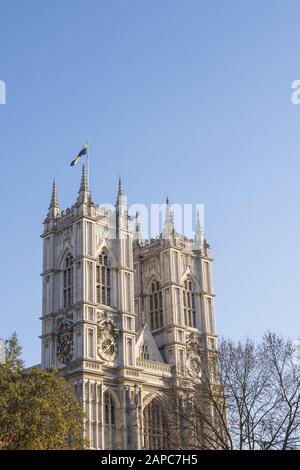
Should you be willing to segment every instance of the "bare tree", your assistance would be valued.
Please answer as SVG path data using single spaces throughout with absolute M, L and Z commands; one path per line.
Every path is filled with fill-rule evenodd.
M 272 333 L 267 333 L 259 344 L 249 339 L 236 343 L 230 340 L 221 339 L 217 353 L 213 351 L 202 351 L 202 376 L 194 376 L 189 370 L 189 379 L 178 380 L 170 391 L 167 403 L 172 432 L 172 446 L 177 448 L 249 450 L 268 449 L 300 449 L 300 365 L 292 342 Z

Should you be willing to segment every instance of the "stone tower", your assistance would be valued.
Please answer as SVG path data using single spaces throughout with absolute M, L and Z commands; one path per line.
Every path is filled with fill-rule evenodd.
M 116 204 L 114 210 L 92 203 L 84 165 L 77 199 L 73 206 L 65 211 L 60 210 L 54 182 L 48 215 L 44 221 L 43 244 L 43 268 L 42 347 L 42 369 L 59 368 L 72 385 L 77 396 L 81 399 L 85 413 L 85 434 L 92 449 L 162 449 L 167 447 L 164 429 L 166 422 L 162 402 L 165 391 L 179 378 L 189 378 L 191 371 L 201 379 L 201 364 L 199 349 L 216 350 L 216 338 L 211 266 L 212 262 L 209 246 L 204 239 L 200 218 L 198 214 L 194 241 L 176 234 L 169 201 L 166 202 L 164 227 L 161 236 L 147 242 L 142 239 L 138 215 L 134 231 L 127 209 L 127 201 L 119 178 Z

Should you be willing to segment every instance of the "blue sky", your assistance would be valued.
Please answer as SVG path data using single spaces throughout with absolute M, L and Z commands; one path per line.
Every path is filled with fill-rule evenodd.
M 300 257 L 299 244 L 300 184 L 300 107 L 291 103 L 291 82 L 300 78 L 300 2 L 290 0 L 227 0 L 210 1 L 142 0 L 96 0 L 32 1 L 0 0 L 0 77 L 7 85 L 7 104 L 0 106 L 0 145 L 1 167 L 0 200 L 2 218 L 1 231 L 0 291 L 1 295 L 0 336 L 6 337 L 15 329 L 22 343 L 27 364 L 39 363 L 39 344 L 41 301 L 42 221 L 47 213 L 52 179 L 56 177 L 60 205 L 65 208 L 74 202 L 79 185 L 80 168 L 70 168 L 69 163 L 86 139 L 90 141 L 91 165 L 91 183 L 94 201 L 100 202 L 115 201 L 117 176 L 122 175 L 129 202 L 160 203 L 167 193 L 172 201 L 184 203 L 205 203 L 206 235 L 213 249 L 218 333 L 238 339 L 247 335 L 257 338 L 268 328 L 293 338 L 300 336 Z

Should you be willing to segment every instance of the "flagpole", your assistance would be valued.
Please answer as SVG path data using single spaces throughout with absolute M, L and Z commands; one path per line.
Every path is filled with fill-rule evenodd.
M 86 158 L 87 170 L 87 182 L 89 190 L 90 190 L 89 183 L 90 178 L 89 175 L 89 142 L 88 140 L 86 141 L 87 145 L 87 154 Z

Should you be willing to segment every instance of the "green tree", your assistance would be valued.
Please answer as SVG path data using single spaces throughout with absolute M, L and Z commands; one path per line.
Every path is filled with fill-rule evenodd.
M 44 450 L 49 449 L 84 449 L 86 444 L 83 438 L 83 415 L 81 406 L 75 396 L 71 387 L 56 369 L 49 372 L 42 371 L 37 368 L 26 370 L 20 358 L 21 348 L 18 342 L 15 332 L 7 342 L 6 364 L 0 365 L 0 448 L 17 450 L 22 449 Z
M 11 370 L 15 371 L 20 370 L 24 368 L 24 363 L 22 359 L 20 358 L 22 350 L 22 348 L 19 343 L 18 340 L 16 332 L 14 332 L 11 337 L 7 340 L 6 349 L 6 366 Z

